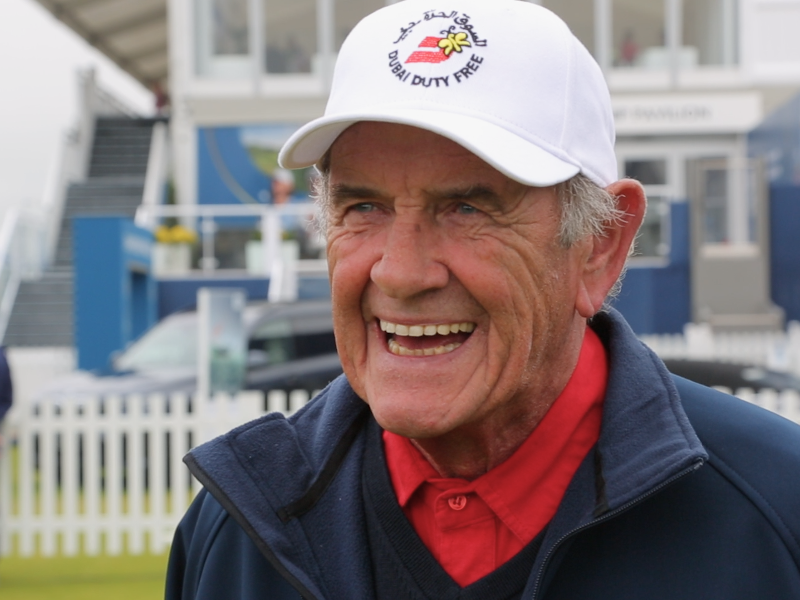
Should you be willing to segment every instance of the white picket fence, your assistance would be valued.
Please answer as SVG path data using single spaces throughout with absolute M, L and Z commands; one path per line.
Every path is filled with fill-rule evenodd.
M 800 394 L 795 390 L 786 390 L 779 392 L 769 389 L 762 389 L 757 393 L 750 389 L 738 389 L 734 392 L 736 396 L 744 400 L 776 413 L 800 425 Z M 723 391 L 731 393 L 731 391 L 724 388 L 718 388 Z
M 781 371 L 790 372 L 800 376 L 800 323 L 793 321 L 788 324 L 786 331 L 763 331 L 713 332 L 709 325 L 688 323 L 684 328 L 684 334 L 652 335 L 644 335 L 639 337 L 662 358 L 689 358 L 748 363 Z
M 293 412 L 308 401 L 309 393 L 299 389 L 288 395 L 279 391 L 269 392 L 266 405 L 261 392 L 242 392 L 233 398 L 221 396 L 202 402 L 184 395 L 163 395 L 73 399 L 15 408 L 4 425 L 5 451 L 0 460 L 0 554 L 34 555 L 119 554 L 161 553 L 169 546 L 176 525 L 200 487 L 181 461 L 185 453 L 193 447 L 269 411 Z
M 220 396 L 201 402 L 180 394 L 167 397 L 163 395 L 76 399 L 15 410 L 5 424 L 6 450 L 0 461 L 0 554 L 34 555 L 119 554 L 161 553 L 169 547 L 175 527 L 199 488 L 182 462 L 183 454 L 196 445 L 267 412 L 293 413 L 308 401 L 309 393 L 299 390 L 287 395 L 279 390 L 268 393 L 266 407 L 261 392 L 243 392 L 232 398 Z M 782 392 L 738 390 L 738 396 L 800 423 L 800 395 L 795 391 Z

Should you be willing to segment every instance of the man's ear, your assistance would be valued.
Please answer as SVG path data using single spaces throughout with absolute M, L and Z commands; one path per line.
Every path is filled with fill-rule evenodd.
M 622 272 L 632 244 L 644 217 L 646 206 L 646 198 L 644 190 L 639 182 L 631 179 L 623 179 L 612 184 L 605 189 L 617 199 L 617 208 L 623 216 L 619 219 L 605 224 L 604 235 L 592 237 L 591 249 L 583 265 L 582 279 L 576 306 L 579 313 L 585 318 L 593 316 L 601 307 L 607 295 Z

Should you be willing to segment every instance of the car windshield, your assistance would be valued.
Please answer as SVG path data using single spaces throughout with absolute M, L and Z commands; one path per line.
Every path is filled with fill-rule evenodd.
M 115 368 L 120 371 L 132 371 L 151 370 L 163 368 L 188 367 L 195 367 L 197 360 L 197 327 L 195 313 L 176 315 L 166 319 L 160 323 L 148 332 L 115 360 Z

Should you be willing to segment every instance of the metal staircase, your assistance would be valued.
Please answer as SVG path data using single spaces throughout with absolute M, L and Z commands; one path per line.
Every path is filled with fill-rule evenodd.
M 41 279 L 32 281 L 23 281 L 20 285 L 3 341 L 5 346 L 72 346 L 74 342 L 73 319 L 73 291 L 74 283 L 72 245 L 72 219 L 79 215 L 94 215 L 133 216 L 142 199 L 153 127 L 157 119 L 129 118 L 122 117 L 106 118 L 97 118 L 88 177 L 84 182 L 71 184 L 68 190 L 63 212 L 53 266 L 45 271 Z
M 86 182 L 72 185 L 69 189 L 61 223 L 54 263 L 55 267 L 66 267 L 71 269 L 73 265 L 72 219 L 76 216 L 103 215 L 125 216 L 133 218 L 136 209 L 141 203 L 144 184 L 144 176 L 107 176 L 90 178 Z

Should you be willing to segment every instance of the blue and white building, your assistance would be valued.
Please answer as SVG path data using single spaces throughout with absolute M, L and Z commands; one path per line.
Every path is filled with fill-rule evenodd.
M 781 328 L 787 319 L 800 319 L 800 212 L 800 34 L 800 0 L 539 0 L 563 18 L 600 63 L 611 90 L 618 135 L 619 175 L 638 178 L 646 187 L 651 205 L 617 305 L 640 334 L 679 332 L 687 321 L 707 322 L 717 329 Z M 248 268 L 246 245 L 260 234 L 264 245 L 271 235 L 263 209 L 272 204 L 278 147 L 300 125 L 323 112 L 338 48 L 358 19 L 385 4 L 385 0 L 137 0 L 36 0 L 145 85 L 169 93 L 168 135 L 150 156 L 150 186 L 143 202 L 151 207 L 140 223 L 152 228 L 158 215 L 170 215 L 198 229 L 207 254 L 194 257 L 187 273 L 156 276 L 162 312 L 176 307 L 197 281 L 261 281 L 269 267 Z M 311 172 L 295 176 L 294 199 L 303 199 Z M 156 208 L 171 201 L 179 208 Z

